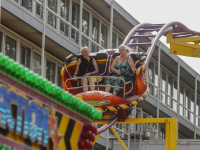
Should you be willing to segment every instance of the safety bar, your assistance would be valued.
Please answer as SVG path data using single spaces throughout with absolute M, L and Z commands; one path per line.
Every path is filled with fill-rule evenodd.
M 115 88 L 124 89 L 123 94 L 124 99 L 125 97 L 125 95 L 129 93 L 130 93 L 133 88 L 133 82 L 131 81 L 125 82 L 125 81 L 124 79 L 120 77 L 106 76 L 83 76 L 85 77 L 70 78 L 65 81 L 65 86 L 67 91 L 68 90 L 73 89 L 71 90 L 87 87 L 94 87 L 92 86 L 97 87 L 108 87 Z M 124 87 L 120 87 L 105 85 L 98 85 L 98 83 L 97 81 L 97 85 L 92 85 L 84 86 L 74 87 L 68 88 L 66 83 L 68 83 L 66 82 L 72 80 L 77 79 L 90 78 L 94 78 L 96 77 L 108 78 L 121 79 L 124 83 Z M 126 93 L 125 92 L 125 88 L 126 84 L 128 84 L 131 83 L 132 85 L 131 90 Z
M 66 63 L 64 66 L 69 76 L 72 78 L 72 77 L 69 72 L 67 68 Z
M 106 71 L 108 62 L 108 60 L 110 56 L 111 55 L 108 55 L 105 68 L 104 72 L 101 74 L 99 75 L 104 75 Z
M 109 72 L 112 73 L 110 69 L 111 67 L 112 55 L 111 55 L 110 59 L 109 68 Z
M 130 85 L 132 85 L 130 90 L 124 94 L 127 95 L 128 94 L 132 91 L 133 87 L 133 82 L 131 81 L 129 81 L 125 83 L 126 85 L 130 83 L 132 84 Z M 125 89 L 125 86 L 124 87 Z M 124 91 L 125 91 L 125 90 L 124 89 Z

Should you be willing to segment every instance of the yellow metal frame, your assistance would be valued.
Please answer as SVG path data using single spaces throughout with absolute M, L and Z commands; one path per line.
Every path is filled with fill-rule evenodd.
M 199 44 L 200 40 L 200 36 L 191 37 L 181 38 L 174 39 L 173 36 L 173 31 L 169 31 L 171 32 L 168 32 L 167 37 L 167 43 L 170 43 L 170 51 L 169 53 L 171 54 L 187 56 L 194 57 L 200 57 L 200 46 Z
M 166 124 L 165 137 L 165 150 L 176 150 L 177 148 L 177 118 L 135 118 L 133 119 L 126 119 L 125 122 L 116 122 L 117 124 L 132 123 L 164 123 Z M 113 127 L 110 127 L 110 128 L 121 144 L 124 149 L 127 150 L 129 150 L 128 149 L 124 143 L 118 135 L 116 131 L 115 131 Z M 94 124 L 107 124 L 104 122 L 94 122 Z M 94 145 L 96 141 L 100 135 L 100 134 L 96 136 L 94 143 Z

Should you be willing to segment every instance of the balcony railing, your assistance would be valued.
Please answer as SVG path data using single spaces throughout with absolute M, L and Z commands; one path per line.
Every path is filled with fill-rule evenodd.
M 59 15 L 60 14 L 55 12 L 56 8 L 52 7 L 52 8 L 47 7 L 49 6 L 45 6 L 46 10 L 46 15 L 43 14 L 44 10 L 44 3 L 43 5 L 44 0 L 8 0 L 24 11 L 31 15 L 31 16 L 35 18 L 42 23 L 43 23 L 49 28 L 63 37 L 67 40 L 75 45 L 79 48 L 81 47 L 79 46 L 88 46 L 90 50 L 92 47 L 92 45 L 98 48 L 95 49 L 97 50 L 104 49 L 101 45 L 94 40 L 83 32 L 79 31 L 81 30 L 70 23 L 70 22 L 65 19 L 66 17 Z M 80 44 L 79 41 L 81 35 L 82 42 Z M 46 20 L 46 22 L 42 21 L 45 20 Z M 46 17 L 46 19 L 43 18 Z
M 196 118 L 195 117 L 195 112 L 194 112 L 188 108 L 184 105 L 179 102 L 178 104 L 177 99 L 174 98 L 164 91 L 160 89 L 161 90 L 158 90 L 158 86 L 157 86 L 150 81 L 148 81 L 149 85 L 153 87 L 154 88 L 150 88 L 151 91 L 152 89 L 154 90 L 149 92 L 152 97 L 153 95 L 153 98 L 159 101 L 168 108 L 175 112 L 175 113 L 179 113 L 179 117 L 180 116 L 187 121 L 193 124 L 194 125 L 195 125 L 194 122 L 195 122 L 194 120 L 196 119 L 196 125 L 200 130 L 200 123 L 199 125 L 200 116 L 196 115 Z M 160 92 L 160 98 L 158 98 L 158 96 L 159 94 L 154 91 Z M 179 112 L 177 112 L 177 108 L 179 104 Z M 164 94 L 164 99 L 162 102 L 162 97 Z M 182 110 L 182 114 L 181 112 Z

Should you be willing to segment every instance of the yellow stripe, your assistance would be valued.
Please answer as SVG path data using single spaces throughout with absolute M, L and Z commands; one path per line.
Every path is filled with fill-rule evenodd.
M 143 97 L 139 97 L 139 98 L 142 102 L 144 99 Z
M 100 108 L 95 108 L 98 110 L 102 112 L 106 112 L 104 110 Z
M 66 66 L 69 67 L 77 64 L 77 62 L 73 62 L 71 63 L 70 63 Z
M 78 142 L 77 144 L 82 128 L 82 124 L 78 122 L 76 122 L 70 139 L 71 146 L 73 149 L 74 150 L 78 150 Z
M 69 121 L 70 118 L 64 115 L 63 115 L 59 126 L 58 133 L 64 137 L 61 139 L 60 145 L 59 145 L 61 150 L 66 150 L 66 148 L 64 138 L 65 133 L 68 125 Z
M 126 105 L 122 104 L 123 105 L 118 105 L 123 109 L 125 109 L 130 108 Z
M 106 107 L 111 111 L 117 111 L 117 109 L 111 106 L 110 107 Z
M 19 136 L 16 135 L 15 137 L 17 141 L 23 144 L 25 144 L 25 142 L 23 138 Z
M 18 141 L 20 143 L 25 144 L 25 142 L 23 138 L 14 134 L 15 133 L 8 132 L 6 136 L 7 137 L 14 140 Z
M 138 102 L 134 101 L 132 103 L 134 106 L 138 104 Z
M 38 150 L 40 150 L 40 146 L 36 143 L 32 143 L 32 147 Z
M 13 133 L 9 132 L 8 132 L 6 136 L 9 138 L 16 140 L 15 139 L 15 135 Z

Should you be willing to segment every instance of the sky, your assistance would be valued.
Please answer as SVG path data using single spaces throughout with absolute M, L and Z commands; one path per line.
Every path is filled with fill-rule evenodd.
M 163 23 L 168 23 L 173 21 L 177 21 L 183 23 L 187 27 L 192 30 L 200 32 L 200 0 L 114 0 L 119 4 L 131 15 L 139 22 L 142 23 L 154 23 L 158 24 Z M 199 74 L 200 74 L 200 58 L 188 57 L 182 56 L 178 56 L 184 61 L 191 67 Z M 166 45 L 169 47 L 169 44 L 166 43 L 166 38 L 162 38 L 161 41 Z

